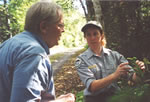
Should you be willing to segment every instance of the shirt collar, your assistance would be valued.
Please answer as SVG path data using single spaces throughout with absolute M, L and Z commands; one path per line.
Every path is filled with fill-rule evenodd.
M 47 54 L 51 53 L 49 51 L 48 45 L 44 42 L 46 41 L 43 41 L 39 35 L 32 33 L 28 31 L 25 31 L 29 33 L 26 33 L 34 37 L 45 50 Z
M 87 50 L 88 54 L 87 55 L 88 59 L 93 56 L 97 56 L 95 54 L 91 49 L 92 48 L 88 48 Z M 108 49 L 103 47 L 102 50 L 102 55 L 108 55 L 109 54 L 109 50 Z

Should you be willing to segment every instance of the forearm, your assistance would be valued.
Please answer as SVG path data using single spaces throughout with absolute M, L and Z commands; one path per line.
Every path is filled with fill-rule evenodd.
M 90 86 L 90 91 L 93 92 L 100 89 L 105 87 L 109 85 L 120 77 L 120 76 L 125 75 L 126 75 L 128 71 L 130 68 L 128 65 L 128 63 L 121 63 L 117 68 L 115 72 L 111 74 L 104 78 L 97 80 L 93 81 Z
M 104 78 L 98 80 L 94 80 L 91 84 L 90 87 L 90 91 L 93 92 L 97 90 L 101 89 L 109 85 L 114 81 L 117 80 L 118 77 L 113 73 L 108 76 Z

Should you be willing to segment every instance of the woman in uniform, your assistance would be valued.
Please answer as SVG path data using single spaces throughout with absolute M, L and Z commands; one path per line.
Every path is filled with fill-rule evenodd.
M 113 95 L 116 90 L 120 90 L 119 86 L 117 84 L 117 79 L 121 77 L 123 77 L 127 78 L 131 80 L 136 80 L 136 75 L 137 74 L 133 73 L 130 75 L 129 76 L 128 71 L 133 71 L 129 65 L 128 66 L 128 61 L 126 60 L 124 56 L 117 52 L 107 48 L 105 48 L 106 42 L 104 34 L 102 27 L 100 23 L 95 21 L 90 21 L 86 24 L 85 24 L 81 30 L 84 34 L 84 36 L 87 41 L 89 47 L 87 50 L 77 57 L 75 64 L 78 73 L 80 77 L 85 86 L 84 95 L 85 102 L 106 102 L 109 97 Z M 144 63 L 140 61 L 136 61 L 136 63 L 141 67 L 139 68 L 143 69 L 145 68 Z

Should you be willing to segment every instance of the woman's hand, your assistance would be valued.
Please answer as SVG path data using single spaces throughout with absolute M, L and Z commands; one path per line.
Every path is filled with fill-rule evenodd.
M 141 69 L 141 71 L 142 69 L 144 73 L 145 71 L 145 67 L 144 62 L 137 60 L 136 59 L 136 63 Z
M 136 63 L 140 68 L 144 73 L 145 71 L 145 67 L 144 62 L 137 60 L 136 59 Z M 140 77 L 138 77 L 137 73 L 134 73 L 132 79 L 132 81 L 136 82 L 140 82 L 141 78 L 140 80 Z
M 131 68 L 128 64 L 129 63 L 121 63 L 117 68 L 117 69 L 114 73 L 117 78 L 119 78 L 121 76 L 127 75 L 127 74 Z

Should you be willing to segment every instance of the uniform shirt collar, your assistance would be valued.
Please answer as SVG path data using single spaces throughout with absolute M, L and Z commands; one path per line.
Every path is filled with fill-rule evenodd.
M 45 42 L 46 41 L 43 41 L 39 35 L 32 33 L 28 31 L 25 31 L 29 33 L 28 34 L 34 37 L 45 50 L 47 54 L 50 54 L 48 46 Z
M 93 56 L 97 56 L 95 54 L 91 49 L 92 48 L 88 48 L 87 50 L 88 54 L 87 55 L 88 59 Z M 109 54 L 109 50 L 108 49 L 103 47 L 102 50 L 102 55 L 108 55 Z

